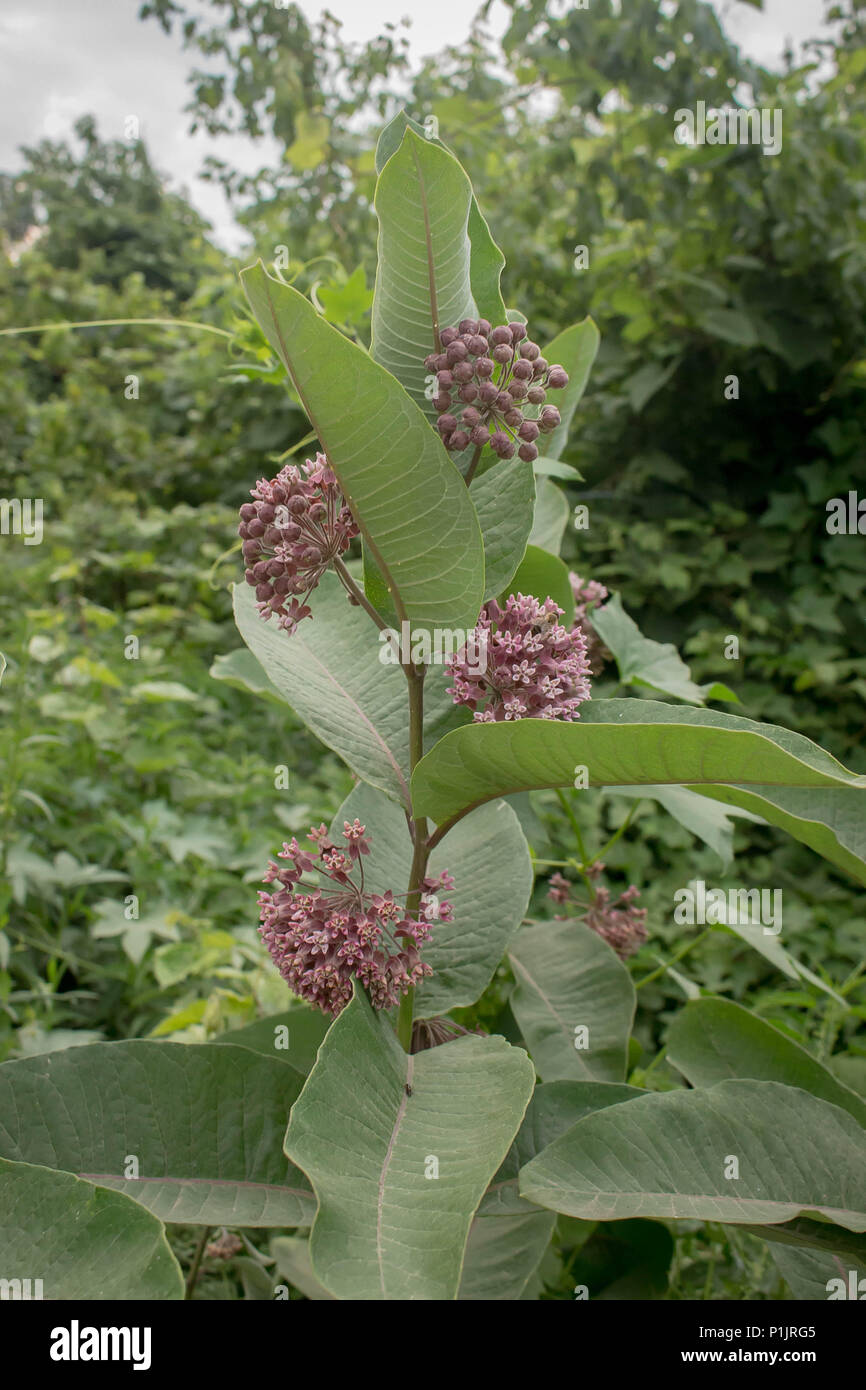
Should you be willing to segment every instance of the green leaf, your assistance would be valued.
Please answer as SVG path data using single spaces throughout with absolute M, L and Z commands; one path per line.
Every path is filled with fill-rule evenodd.
M 529 540 L 531 544 L 549 552 L 555 556 L 559 556 L 563 535 L 570 515 L 568 502 L 562 490 L 547 479 L 541 479 L 537 486 L 537 494 L 532 529 Z
M 556 1214 L 528 1207 L 518 1215 L 490 1217 L 477 1216 L 473 1219 L 465 1251 L 459 1297 L 460 1301 L 518 1301 L 550 1244 L 556 1222 Z
M 649 786 L 615 787 L 615 794 L 631 797 L 635 799 L 648 798 L 654 800 L 687 830 L 716 852 L 725 869 L 733 862 L 733 844 L 734 816 L 764 825 L 763 818 L 738 808 L 727 809 L 703 795 L 683 787 L 673 786 Z
M 446 868 L 456 880 L 453 892 L 443 890 L 442 897 L 453 905 L 454 921 L 436 923 L 422 950 L 423 959 L 433 967 L 433 976 L 423 980 L 416 989 L 415 1016 L 430 1017 L 475 1003 L 489 983 L 528 906 L 534 879 L 528 847 L 514 811 L 501 800 L 466 818 L 431 854 L 428 873 L 436 875 Z M 344 821 L 358 817 L 371 834 L 371 853 L 363 859 L 365 890 L 401 894 L 407 890 L 413 850 L 402 810 L 369 787 L 357 786 L 333 818 L 331 834 L 339 844 Z
M 501 1162 L 519 1126 L 533 1088 L 534 1070 L 527 1056 L 500 1037 L 468 1036 L 409 1057 L 402 1051 L 387 1018 L 374 1013 L 362 992 L 336 1019 L 302 1095 L 293 1108 L 286 1138 L 286 1153 L 308 1174 L 320 1201 L 310 1244 L 314 1275 L 333 1294 L 344 1300 L 451 1300 L 457 1297 L 464 1249 L 472 1216 L 491 1176 Z
M 483 538 L 485 555 L 485 601 L 499 594 L 514 576 L 524 554 L 532 525 L 535 500 L 535 483 L 532 465 L 518 458 L 510 461 L 499 463 L 473 482 L 471 496 L 477 512 Z
M 700 686 L 691 681 L 690 670 L 672 644 L 661 644 L 643 636 L 633 619 L 623 610 L 619 594 L 614 594 L 606 603 L 592 610 L 592 625 L 616 659 L 621 681 L 627 685 L 643 686 L 691 703 L 701 705 L 708 699 L 737 701 L 738 697 L 720 682 Z
M 500 288 L 500 281 L 506 258 L 493 239 L 489 226 L 481 211 L 476 198 L 473 193 L 470 209 L 468 228 L 470 240 L 470 279 L 472 292 L 479 316 L 486 319 L 496 326 L 506 322 L 506 311 Z
M 560 411 L 561 424 L 544 439 L 545 458 L 559 459 L 565 447 L 572 420 L 585 390 L 600 341 L 598 329 L 592 319 L 588 317 L 558 334 L 542 351 L 542 355 L 549 363 L 563 365 L 569 376 L 568 386 L 562 391 L 555 391 L 550 399 Z
M 295 117 L 295 140 L 286 151 L 285 157 L 297 170 L 308 171 L 314 169 L 324 160 L 330 135 L 330 122 L 326 116 L 317 112 L 302 110 Z
M 334 1301 L 334 1296 L 319 1281 L 313 1272 L 309 1249 L 309 1239 L 301 1237 L 276 1237 L 271 1240 L 270 1248 L 279 1275 L 302 1292 L 304 1296 L 312 1301 Z
M 533 596 L 543 603 L 549 596 L 564 610 L 560 622 L 569 628 L 574 620 L 575 603 L 566 565 L 559 557 L 534 545 L 527 545 L 524 557 L 502 596 L 503 601 L 507 594 L 521 594 Z
M 438 413 L 424 391 L 429 369 L 424 364 L 425 357 L 439 349 L 439 329 L 476 315 L 470 280 L 470 247 L 468 223 L 472 192 L 468 176 L 455 158 L 436 142 L 426 140 L 407 127 L 398 150 L 387 160 L 377 183 L 375 206 L 379 221 L 378 268 L 373 302 L 371 356 L 395 377 L 432 422 Z
M 224 681 L 229 685 L 272 700 L 280 704 L 285 703 L 285 698 L 268 678 L 260 663 L 247 647 L 216 656 L 209 673 L 212 678 Z
M 490 1218 L 524 1214 L 532 1210 L 532 1204 L 519 1194 L 518 1171 L 586 1115 L 609 1106 L 622 1103 L 646 1093 L 638 1088 L 620 1083 L 588 1081 L 556 1081 L 537 1085 L 523 1122 L 504 1162 L 495 1175 L 479 1207 L 478 1216 Z
M 570 482 L 582 481 L 584 476 L 572 465 L 563 463 L 556 459 L 541 455 L 533 462 L 533 470 L 537 476 L 558 477 Z
M 584 924 L 568 920 L 522 927 L 508 953 L 516 983 L 509 1002 L 538 1073 L 544 1081 L 569 1080 L 620 1082 L 625 1078 L 628 1044 L 636 1001 L 630 974 L 606 942 Z
M 693 1086 L 711 1086 L 722 1080 L 738 1077 L 775 1081 L 802 1089 L 845 1110 L 866 1128 L 866 1102 L 841 1083 L 807 1051 L 773 1026 L 732 1001 L 719 998 L 703 998 L 687 1004 L 675 1017 L 667 1037 L 667 1058 Z
M 269 276 L 260 263 L 242 272 L 242 284 L 265 336 L 285 366 L 351 508 L 375 564 L 384 577 L 399 617 L 421 628 L 473 628 L 477 618 L 484 587 L 482 538 L 474 508 L 460 474 L 423 414 L 390 373 L 318 315 L 310 303 L 290 287 Z
M 0 1159 L 0 1241 L 4 1279 L 41 1279 L 43 1298 L 54 1301 L 161 1300 L 183 1299 L 185 1286 L 179 1265 L 168 1244 L 162 1223 L 123 1194 L 105 1190 L 66 1172 L 57 1172 L 45 1167 Z
M 412 778 L 415 811 L 442 824 L 469 808 L 514 792 L 573 785 L 575 767 L 587 767 L 589 785 L 608 787 L 666 783 L 688 786 L 724 803 L 741 806 L 780 826 L 861 881 L 866 883 L 866 778 L 854 775 L 813 742 L 791 731 L 711 710 L 682 708 L 654 701 L 629 700 L 590 701 L 582 707 L 580 722 L 528 720 L 469 725 L 448 734 L 417 765 Z
M 705 311 L 698 319 L 697 326 L 710 336 L 718 338 L 737 347 L 752 348 L 758 343 L 758 336 L 754 324 L 747 314 L 740 310 L 717 308 Z
M 851 1298 L 851 1271 L 853 1271 L 854 1298 L 860 1300 L 866 1292 L 866 1256 L 859 1259 L 848 1253 L 840 1269 L 840 1259 L 832 1253 L 793 1248 L 776 1242 L 768 1243 L 769 1253 L 792 1292 L 795 1299 L 826 1302 L 831 1296 Z M 863 1292 L 859 1292 L 861 1279 Z
M 234 588 L 234 610 L 238 630 L 266 674 L 268 680 L 325 745 L 339 753 L 355 774 L 408 806 L 409 758 L 406 679 L 399 665 L 381 663 L 382 646 L 378 631 L 360 607 L 350 605 L 337 577 L 329 573 L 322 578 L 314 596 L 314 618 L 304 621 L 292 636 L 258 615 L 253 590 L 245 583 Z M 428 679 L 426 723 L 438 726 L 453 708 L 444 673 L 433 668 Z
M 241 1028 L 230 1030 L 211 1040 L 212 1044 L 238 1045 L 287 1063 L 302 1075 L 306 1076 L 314 1064 L 318 1050 L 333 1021 L 332 1017 L 314 1009 L 300 1004 L 282 1013 L 263 1018 Z
M 310 1224 L 314 1204 L 300 1174 L 288 1165 L 279 1148 L 288 1112 L 304 1081 L 286 1065 L 237 1046 L 190 1045 L 142 1040 L 97 1044 L 5 1063 L 0 1068 L 0 1151 L 5 1158 L 64 1169 L 102 1187 L 117 1189 L 165 1221 L 214 1225 L 297 1226 Z M 137 1161 L 139 1177 L 125 1177 L 133 1156 Z
M 866 1231 L 866 1136 L 847 1113 L 798 1089 L 767 1081 L 725 1081 L 708 1089 L 654 1093 L 585 1117 L 521 1171 L 521 1193 L 531 1201 L 581 1219 L 614 1220 L 636 1216 L 770 1225 L 787 1221 L 803 1213 L 822 1216 L 849 1231 Z M 738 1161 L 739 1177 L 726 1177 L 733 1157 Z
M 342 283 L 333 280 L 318 287 L 316 294 L 324 310 L 325 316 L 328 321 L 335 324 L 354 324 L 359 322 L 370 308 L 373 300 L 373 291 L 367 288 L 363 266 L 358 266 L 354 272 Z

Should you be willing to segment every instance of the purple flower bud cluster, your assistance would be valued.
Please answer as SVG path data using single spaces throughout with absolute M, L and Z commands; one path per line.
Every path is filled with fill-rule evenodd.
M 564 389 L 569 377 L 561 365 L 550 365 L 541 355 L 539 346 L 528 338 L 526 328 L 520 322 L 492 327 L 488 320 L 463 319 L 458 326 L 444 327 L 439 334 L 442 351 L 428 355 L 424 365 L 437 375 L 438 392 L 433 402 L 439 414 L 437 425 L 446 448 L 459 454 L 471 444 L 479 447 L 489 444 L 501 459 L 511 459 L 516 451 L 521 459 L 531 462 L 538 457 L 537 438 L 560 425 L 560 414 L 556 407 L 545 403 L 548 389 Z M 531 408 L 533 419 L 526 413 Z
M 585 639 L 578 628 L 569 632 L 559 621 L 564 611 L 549 597 L 543 602 L 520 594 L 508 596 L 504 608 L 492 599 L 483 607 L 472 641 L 446 664 L 455 684 L 448 689 L 456 704 L 470 707 L 475 722 L 494 722 L 527 718 L 578 720 L 578 706 L 591 697 Z M 486 652 L 486 670 L 478 676 L 477 652 Z M 475 662 L 468 660 L 471 653 L 476 653 Z
M 273 480 L 260 480 L 251 492 L 254 501 L 241 506 L 238 533 L 242 537 L 247 582 L 255 589 L 259 612 L 266 620 L 276 613 L 280 627 L 293 634 L 301 620 L 312 615 L 306 600 L 334 559 L 342 554 L 359 531 L 349 508 L 344 505 L 336 476 L 321 452 L 314 461 L 307 461 L 302 468 L 287 464 Z
M 589 618 L 590 612 L 609 596 L 607 588 L 598 581 L 584 580 L 576 572 L 570 571 L 569 578 L 575 601 L 575 626 L 580 628 L 586 640 L 590 673 L 594 676 L 600 674 L 606 661 L 612 659 L 612 655 L 598 635 Z
M 596 883 L 592 889 L 594 896 L 588 906 L 572 895 L 574 885 L 557 872 L 550 878 L 549 895 L 552 900 L 561 904 L 569 903 L 578 905 L 578 911 L 568 915 L 577 916 L 611 946 L 619 958 L 624 961 L 634 954 L 647 939 L 646 919 L 648 910 L 634 906 L 641 893 L 635 885 L 631 885 L 612 901 L 610 889 Z M 597 861 L 587 869 L 588 877 L 595 879 L 604 871 L 604 864 Z M 567 920 L 561 914 L 555 920 Z
M 357 820 L 344 822 L 345 847 L 333 844 L 324 825 L 309 832 L 315 850 L 304 851 L 293 837 L 277 855 L 292 866 L 285 868 L 270 860 L 263 882 L 278 884 L 274 892 L 259 892 L 261 924 L 259 931 L 280 973 L 292 991 L 326 1013 L 337 1014 L 352 998 L 353 979 L 361 981 L 375 1009 L 390 1009 L 410 987 L 433 971 L 420 957 L 418 948 L 429 936 L 434 922 L 453 920 L 452 906 L 432 895 L 455 886 L 449 873 L 423 879 L 420 909 L 414 918 L 398 903 L 390 890 L 383 894 L 365 893 L 362 857 L 371 851 L 364 825 Z M 328 884 L 302 882 L 302 875 L 315 870 Z

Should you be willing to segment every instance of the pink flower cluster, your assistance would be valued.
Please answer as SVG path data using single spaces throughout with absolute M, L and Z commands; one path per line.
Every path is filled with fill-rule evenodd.
M 625 960 L 635 953 L 647 939 L 646 919 L 648 910 L 634 906 L 641 893 L 635 885 L 631 885 L 612 901 L 610 889 L 598 884 L 593 885 L 593 897 L 589 905 L 580 902 L 572 893 L 574 885 L 561 874 L 556 873 L 550 879 L 549 896 L 556 903 L 577 905 L 578 911 L 570 914 L 578 917 L 609 944 L 621 960 Z M 595 879 L 604 871 L 604 864 L 597 861 L 586 870 L 590 878 Z M 555 920 L 566 920 L 560 915 Z
M 446 664 L 454 683 L 448 690 L 457 705 L 469 706 L 477 723 L 528 718 L 578 720 L 578 706 L 590 698 L 589 672 L 584 635 L 579 629 L 567 630 L 559 621 L 564 612 L 549 596 L 542 604 L 536 598 L 520 594 L 507 597 L 504 609 L 493 599 L 483 607 L 472 641 Z M 479 677 L 477 652 L 486 652 L 486 670 Z M 474 653 L 475 659 L 470 661 L 467 653 Z
M 255 588 L 259 612 L 266 620 L 276 613 L 279 625 L 292 634 L 301 620 L 312 615 L 306 600 L 334 559 L 342 554 L 359 531 L 349 508 L 344 505 L 336 477 L 324 454 L 319 453 L 314 461 L 307 461 L 302 468 L 287 464 L 273 480 L 260 480 L 250 494 L 256 500 L 241 507 L 238 531 L 242 539 L 247 582 Z
M 375 1009 L 390 1009 L 410 987 L 433 971 L 420 957 L 418 947 L 429 936 L 434 921 L 452 921 L 452 906 L 432 895 L 454 887 L 450 874 L 424 878 L 419 914 L 411 918 L 390 892 L 375 894 L 365 893 L 362 857 L 370 853 L 365 827 L 357 820 L 344 822 L 345 847 L 333 844 L 324 825 L 309 832 L 315 850 L 304 851 L 294 839 L 284 844 L 278 858 L 289 861 L 291 868 L 270 862 L 263 881 L 279 885 L 273 892 L 259 892 L 261 924 L 259 931 L 280 973 L 293 992 L 328 1014 L 337 1014 L 351 999 L 354 978 L 364 986 Z M 323 884 L 302 882 L 302 874 L 316 871 L 330 882 Z M 357 882 L 350 876 L 357 870 Z
M 569 579 L 575 601 L 575 625 L 582 631 L 586 641 L 590 674 L 595 676 L 601 672 L 605 661 L 611 659 L 611 654 L 599 637 L 590 620 L 589 614 L 610 595 L 607 588 L 598 581 L 582 579 L 575 571 L 569 571 Z

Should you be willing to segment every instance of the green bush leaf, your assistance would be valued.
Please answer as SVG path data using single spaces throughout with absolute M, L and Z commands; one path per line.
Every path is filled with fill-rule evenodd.
M 286 368 L 357 521 L 372 558 L 385 579 L 398 615 L 419 628 L 473 628 L 480 607 L 484 585 L 482 540 L 475 511 L 459 472 L 421 411 L 390 373 L 323 319 L 300 293 L 269 276 L 260 262 L 240 275 L 248 299 L 264 334 Z
M 773 1026 L 732 1001 L 719 998 L 701 998 L 686 1005 L 675 1017 L 667 1036 L 667 1058 L 693 1086 L 711 1086 L 722 1080 L 739 1077 L 774 1081 L 802 1089 L 845 1110 L 866 1128 L 866 1102 L 839 1081 L 807 1051 Z
M 625 684 L 643 686 L 691 703 L 701 705 L 708 699 L 738 701 L 736 695 L 720 681 L 700 686 L 691 680 L 690 670 L 673 645 L 659 643 L 643 636 L 633 619 L 623 610 L 619 594 L 614 594 L 605 604 L 592 610 L 592 625 L 616 659 L 621 681 Z
M 568 628 L 574 621 L 575 604 L 566 566 L 559 557 L 535 545 L 527 545 L 524 557 L 502 596 L 504 600 L 507 594 L 521 594 L 535 596 L 541 603 L 550 596 L 563 610 L 563 616 L 558 620 Z
M 167 1222 L 256 1226 L 302 1226 L 310 1223 L 315 1204 L 301 1176 L 281 1155 L 281 1139 L 290 1107 L 302 1088 L 303 1078 L 286 1065 L 237 1046 L 190 1045 L 142 1040 L 96 1044 L 7 1063 L 0 1066 L 0 1152 L 5 1158 L 62 1169 L 103 1187 L 117 1189 Z M 137 1158 L 139 1177 L 125 1177 L 129 1156 Z
M 528 847 L 514 811 L 500 800 L 466 818 L 430 856 L 429 872 L 434 875 L 446 868 L 455 878 L 455 891 L 441 893 L 454 907 L 454 922 L 438 922 L 422 950 L 423 957 L 435 972 L 416 987 L 415 1016 L 429 1017 L 475 1003 L 489 983 L 528 906 L 534 879 Z M 371 854 L 363 859 L 365 887 L 370 892 L 406 892 L 413 853 L 405 818 L 400 808 L 369 787 L 356 786 L 333 819 L 331 834 L 339 844 L 343 823 L 357 816 L 372 834 Z
M 0 1159 L 0 1241 L 4 1279 L 42 1279 L 42 1297 L 52 1301 L 161 1300 L 183 1299 L 185 1286 L 179 1265 L 168 1244 L 162 1223 L 122 1193 L 109 1191 L 69 1174 L 40 1166 Z
M 533 521 L 536 491 L 532 465 L 518 458 L 498 464 L 476 479 L 471 488 L 471 496 L 476 509 L 483 537 L 485 556 L 485 600 L 497 596 L 511 581 L 524 555 Z
M 555 391 L 549 400 L 560 410 L 561 424 L 544 439 L 545 458 L 558 460 L 565 447 L 572 420 L 585 390 L 600 342 L 600 336 L 594 321 L 588 317 L 558 334 L 542 351 L 542 355 L 549 363 L 562 365 L 569 374 L 569 384 L 563 391 Z
M 707 1089 L 650 1094 L 584 1118 L 521 1171 L 520 1192 L 531 1201 L 581 1219 L 614 1220 L 636 1216 L 770 1225 L 788 1221 L 802 1213 L 818 1215 L 852 1232 L 866 1231 L 866 1135 L 846 1112 L 795 1088 L 768 1081 L 726 1081 Z M 725 1177 L 731 1156 L 738 1160 L 739 1178 Z
M 525 1054 L 498 1037 L 469 1036 L 410 1057 L 400 1048 L 388 1018 L 374 1013 L 362 992 L 336 1019 L 302 1095 L 293 1108 L 285 1144 L 287 1155 L 307 1173 L 320 1200 L 310 1244 L 314 1276 L 338 1298 L 365 1300 L 449 1300 L 456 1299 L 470 1221 L 491 1176 L 501 1162 L 519 1126 L 533 1088 L 534 1069 Z M 425 1177 L 434 1159 L 438 1161 L 438 1177 Z
M 415 810 L 440 824 L 489 799 L 532 789 L 572 785 L 574 767 L 587 767 L 589 785 L 608 787 L 666 783 L 688 786 L 727 804 L 742 806 L 785 830 L 866 883 L 866 778 L 854 775 L 813 742 L 791 731 L 720 712 L 635 699 L 591 701 L 582 707 L 580 722 L 529 720 L 470 725 L 447 734 L 417 765 L 412 778 Z
M 523 927 L 508 952 L 516 983 L 509 1002 L 537 1071 L 544 1081 L 569 1080 L 624 1081 L 629 1037 L 635 1009 L 635 991 L 628 971 L 605 941 L 588 927 L 576 921 L 558 921 Z M 587 1028 L 587 1046 L 578 1048 L 575 1029 Z
M 428 141 L 407 127 L 400 144 L 384 166 L 378 180 L 374 204 L 379 218 L 378 265 L 372 315 L 371 356 L 397 378 L 431 422 L 438 413 L 424 391 L 429 369 L 424 364 L 425 356 L 439 349 L 439 329 L 476 315 L 470 280 L 470 244 L 467 225 L 473 192 L 467 175 L 456 159 L 437 142 Z

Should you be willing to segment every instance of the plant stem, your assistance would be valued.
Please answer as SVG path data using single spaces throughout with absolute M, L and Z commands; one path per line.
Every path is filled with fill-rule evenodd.
M 561 788 L 555 788 L 556 794 L 561 806 L 571 825 L 575 835 L 581 859 L 581 865 L 578 870 L 586 885 L 593 903 L 596 898 L 596 891 L 591 878 L 586 871 L 590 862 L 587 855 L 580 826 L 573 809 Z
M 481 455 L 483 446 L 479 445 L 476 448 L 464 479 L 467 487 L 471 484 L 473 478 Z
M 388 625 L 368 599 L 364 593 L 354 580 L 343 562 L 338 556 L 333 559 L 333 567 L 344 587 L 357 604 L 363 608 L 376 624 L 380 631 L 388 631 Z
M 185 1300 L 191 1300 L 197 1280 L 203 1256 L 212 1228 L 206 1225 L 201 1230 L 185 1285 Z
M 144 318 L 140 319 L 110 319 L 91 321 L 60 321 L 22 327 L 0 329 L 0 336 L 14 336 L 55 330 L 110 326 L 164 326 L 192 328 L 212 333 L 232 340 L 235 335 L 231 332 L 206 323 L 170 318 Z
M 410 917 L 419 910 L 423 879 L 426 875 L 431 846 L 428 841 L 428 828 L 426 818 L 411 817 L 410 825 L 414 847 L 406 900 L 406 916 Z M 412 771 L 423 756 L 423 689 L 426 670 L 411 663 L 403 666 L 408 683 L 410 766 Z M 414 986 L 401 999 L 397 1024 L 398 1038 L 407 1054 L 411 1047 L 414 1010 Z
M 710 934 L 711 928 L 707 928 L 693 940 L 682 947 L 666 962 L 661 964 L 658 969 L 645 976 L 635 984 L 635 988 L 639 989 L 658 978 L 672 966 L 681 960 L 701 943 Z

